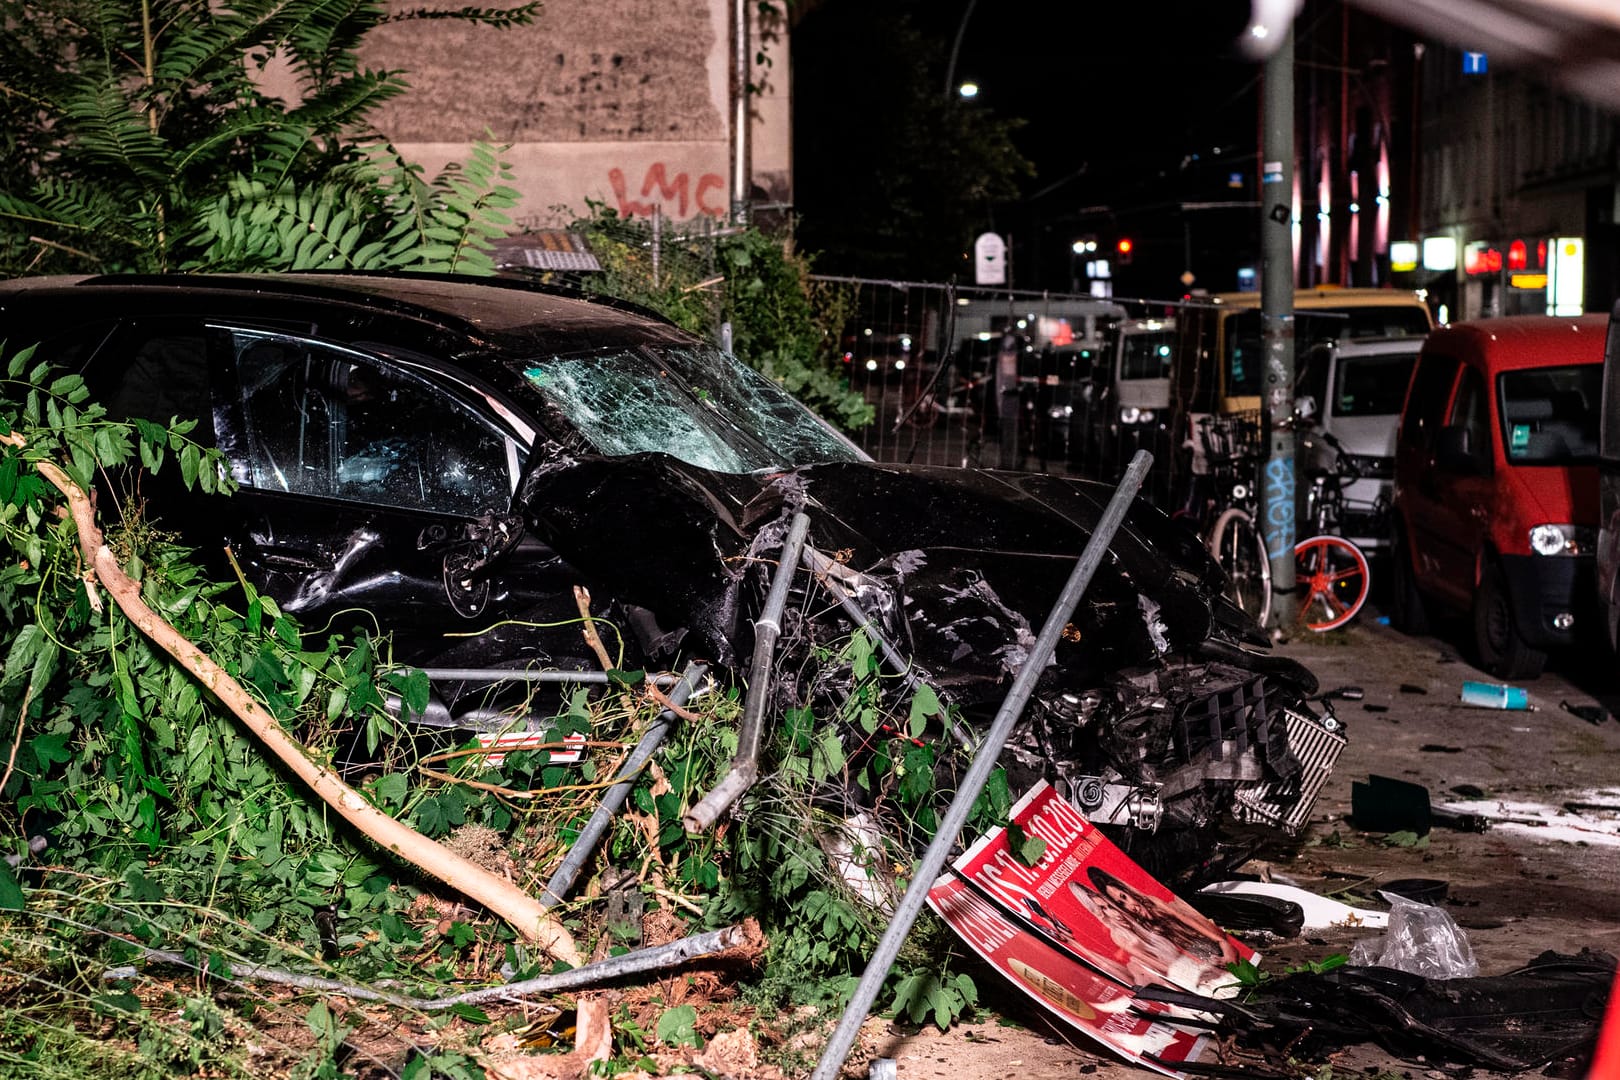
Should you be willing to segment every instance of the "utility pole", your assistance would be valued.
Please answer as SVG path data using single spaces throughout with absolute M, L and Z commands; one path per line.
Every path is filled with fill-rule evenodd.
M 1294 36 L 1291 24 L 1275 28 L 1283 39 L 1264 65 L 1264 137 L 1261 194 L 1261 299 L 1262 341 L 1266 372 L 1262 410 L 1267 448 L 1263 486 L 1263 533 L 1271 568 L 1273 637 L 1286 637 L 1293 629 L 1297 615 L 1295 559 L 1297 487 L 1294 394 L 1295 373 L 1293 296 L 1296 276 L 1293 257 L 1294 89 Z
M 749 155 L 750 87 L 749 17 L 750 6 L 747 0 L 733 0 L 733 124 L 732 140 L 733 170 L 731 189 L 731 224 L 748 225 L 751 192 L 751 175 Z

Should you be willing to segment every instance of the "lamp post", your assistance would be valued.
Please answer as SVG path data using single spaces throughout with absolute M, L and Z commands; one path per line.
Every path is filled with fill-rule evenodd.
M 967 24 L 978 0 L 968 0 L 967 4 L 958 26 L 949 57 L 945 78 L 944 93 L 947 100 L 957 91 L 955 84 L 955 73 L 960 49 Z M 978 92 L 975 84 L 973 94 L 963 93 L 962 97 L 971 97 Z

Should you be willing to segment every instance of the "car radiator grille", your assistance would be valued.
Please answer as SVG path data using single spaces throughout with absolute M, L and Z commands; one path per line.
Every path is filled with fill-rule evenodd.
M 1241 786 L 1234 795 L 1234 814 L 1241 821 L 1278 827 L 1291 835 L 1297 834 L 1309 820 L 1322 787 L 1330 775 L 1346 743 L 1342 735 L 1327 729 L 1320 720 L 1292 709 L 1284 709 L 1283 718 L 1289 746 L 1301 766 L 1301 773 L 1295 781 L 1265 781 Z

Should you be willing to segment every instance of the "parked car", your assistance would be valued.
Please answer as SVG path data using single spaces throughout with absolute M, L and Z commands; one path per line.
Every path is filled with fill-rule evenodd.
M 1359 478 L 1343 488 L 1342 533 L 1368 553 L 1389 547 L 1389 511 L 1392 501 L 1397 426 L 1416 357 L 1424 339 L 1418 336 L 1388 339 L 1365 339 L 1323 343 L 1310 348 L 1301 359 L 1297 378 L 1297 413 L 1310 421 L 1300 443 L 1307 471 L 1333 472 L 1338 452 L 1325 439 L 1311 438 L 1317 430 L 1333 437 L 1354 462 Z
M 199 436 L 221 449 L 239 490 L 220 500 L 147 485 L 153 511 L 211 558 L 229 544 L 247 579 L 310 626 L 372 624 L 391 634 L 397 659 L 430 669 L 594 668 L 578 630 L 574 585 L 590 587 L 594 613 L 623 631 L 624 669 L 665 667 L 698 656 L 736 672 L 795 512 L 809 515 L 809 544 L 827 557 L 797 579 L 782 630 L 780 704 L 833 696 L 848 679 L 812 672 L 855 629 L 850 610 L 863 611 L 913 673 L 931 682 L 969 728 L 992 717 L 1110 494 L 1105 486 L 1058 477 L 875 464 L 778 387 L 716 348 L 629 306 L 449 276 L 318 275 L 26 279 L 0 285 L 0 335 L 14 346 L 38 339 L 40 357 L 81 374 L 115 416 L 197 418 Z M 1309 700 L 1316 682 L 1298 663 L 1263 652 L 1266 636 L 1223 598 L 1221 572 L 1192 536 L 1140 501 L 1132 510 L 1042 681 L 1006 759 L 1016 781 L 1045 776 L 1151 849 L 1194 860 L 1224 813 L 1296 829 L 1344 741 Z M 485 683 L 455 674 L 435 677 L 430 713 L 405 719 L 474 732 L 513 723 L 491 707 Z M 858 726 L 845 733 L 852 756 L 872 741 Z
M 1428 605 L 1471 613 L 1475 646 L 1482 666 L 1504 679 L 1539 675 L 1549 649 L 1572 644 L 1590 618 L 1598 518 L 1597 479 L 1600 385 L 1607 316 L 1519 316 L 1456 324 L 1433 332 L 1423 346 L 1406 397 L 1397 439 L 1395 488 L 1396 530 L 1392 620 L 1400 629 L 1423 630 Z
M 1620 651 L 1620 301 L 1609 320 L 1604 360 L 1600 430 L 1599 477 L 1600 526 L 1596 557 L 1596 594 L 1599 607 L 1599 616 L 1611 650 Z

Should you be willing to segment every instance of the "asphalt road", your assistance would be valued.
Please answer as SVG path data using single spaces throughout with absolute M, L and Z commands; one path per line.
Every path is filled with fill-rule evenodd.
M 1585 946 L 1620 955 L 1620 718 L 1593 723 L 1562 706 L 1620 706 L 1620 661 L 1598 653 L 1556 658 L 1545 675 L 1524 683 L 1533 711 L 1505 711 L 1464 706 L 1457 700 L 1464 680 L 1495 681 L 1466 662 L 1466 628 L 1442 626 L 1436 637 L 1408 637 L 1380 624 L 1370 608 L 1346 631 L 1285 642 L 1279 650 L 1308 664 L 1326 687 L 1359 685 L 1365 697 L 1336 706 L 1350 740 L 1296 849 L 1243 868 L 1365 906 L 1379 906 L 1377 884 L 1401 878 L 1443 879 L 1450 895 L 1444 907 L 1462 928 L 1484 975 L 1506 973 L 1548 949 L 1574 954 Z M 987 975 L 981 988 L 987 1017 L 947 1033 L 913 1032 L 870 1020 L 858 1062 L 875 1055 L 896 1058 L 899 1078 L 948 1077 L 952 1080 L 1147 1075 L 1098 1054 L 1030 1012 L 1010 989 Z M 1436 828 L 1415 844 L 1357 828 L 1351 816 L 1352 784 L 1374 774 L 1422 784 L 1435 804 L 1456 803 L 1495 819 L 1485 833 Z M 1332 1075 L 1440 1077 L 1460 1072 L 1360 1045 L 1310 1063 L 1332 1065 Z M 1376 931 L 1336 929 L 1265 946 L 1263 968 L 1276 971 L 1343 953 Z M 1511 1075 L 1475 1068 L 1474 1079 Z

